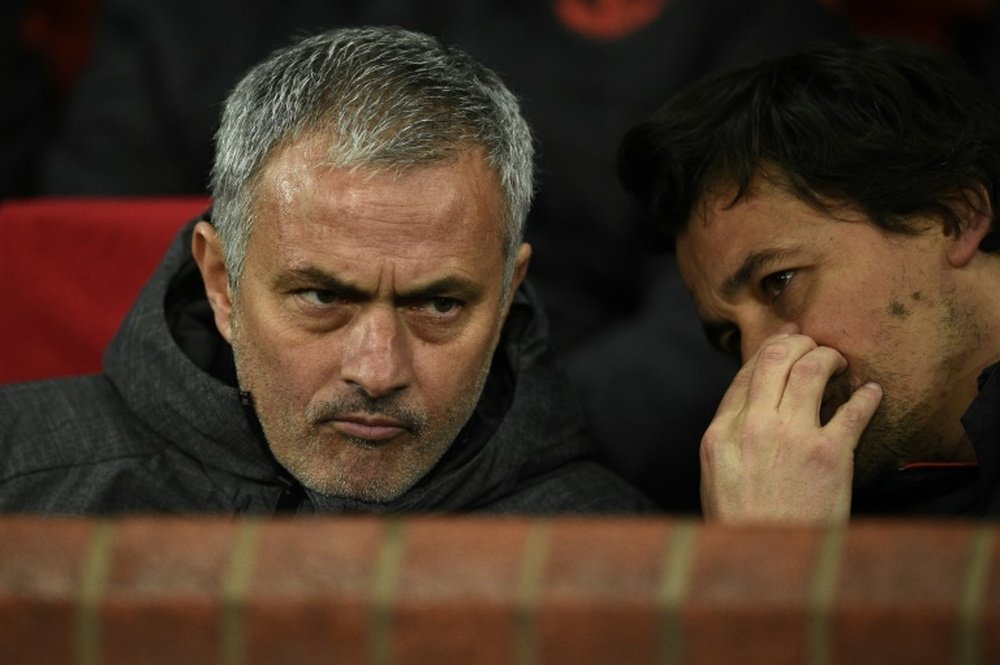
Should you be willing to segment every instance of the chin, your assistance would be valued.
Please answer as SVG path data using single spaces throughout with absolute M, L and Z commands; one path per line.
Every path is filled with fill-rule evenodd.
M 387 503 L 400 497 L 412 486 L 413 482 L 401 481 L 372 482 L 370 476 L 363 479 L 349 479 L 343 478 L 310 480 L 306 478 L 299 478 L 300 482 L 309 489 L 325 496 L 356 500 L 368 503 Z
M 879 486 L 886 477 L 900 469 L 907 460 L 913 458 L 922 447 L 919 442 L 927 438 L 916 429 L 899 427 L 882 404 L 863 433 L 855 452 L 854 475 L 854 486 L 856 490 L 870 490 Z

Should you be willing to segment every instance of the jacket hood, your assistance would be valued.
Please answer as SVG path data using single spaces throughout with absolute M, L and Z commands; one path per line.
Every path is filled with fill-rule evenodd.
M 105 353 L 105 373 L 128 405 L 152 431 L 212 469 L 278 488 L 296 483 L 272 457 L 250 407 L 236 384 L 231 348 L 217 331 L 199 271 L 190 250 L 194 220 L 180 232 Z M 511 493 L 518 484 L 591 454 L 583 420 L 549 345 L 547 323 L 530 285 L 519 288 L 502 332 L 483 393 L 470 420 L 437 465 L 411 489 L 390 503 L 374 504 L 307 491 L 313 510 L 382 512 L 469 509 L 484 506 Z

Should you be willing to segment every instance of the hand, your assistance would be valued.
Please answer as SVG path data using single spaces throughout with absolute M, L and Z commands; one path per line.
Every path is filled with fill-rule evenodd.
M 850 511 L 854 448 L 882 399 L 881 387 L 870 383 L 858 388 L 825 425 L 820 424 L 820 409 L 826 386 L 831 377 L 847 368 L 845 358 L 833 348 L 818 346 L 811 338 L 797 334 L 782 334 L 768 339 L 738 373 L 724 397 L 701 442 L 702 508 L 707 518 L 730 522 L 777 522 L 822 523 L 847 521 Z

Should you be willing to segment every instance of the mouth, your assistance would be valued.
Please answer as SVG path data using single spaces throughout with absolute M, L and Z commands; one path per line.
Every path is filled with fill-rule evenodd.
M 406 423 L 395 419 L 384 417 L 359 415 L 338 417 L 325 421 L 337 431 L 349 438 L 370 443 L 380 443 L 388 441 L 410 430 Z

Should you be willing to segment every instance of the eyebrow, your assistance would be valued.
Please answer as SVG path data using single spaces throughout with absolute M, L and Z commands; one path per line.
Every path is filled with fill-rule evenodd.
M 446 295 L 457 296 L 465 300 L 478 300 L 483 292 L 482 286 L 474 281 L 454 276 L 447 276 L 399 293 L 397 299 L 403 301 L 417 301 Z
M 273 284 L 276 289 L 282 291 L 289 291 L 308 287 L 331 291 L 351 300 L 362 300 L 371 296 L 357 285 L 337 278 L 315 267 L 307 267 L 280 272 L 275 278 Z
M 343 280 L 315 267 L 310 267 L 295 269 L 280 273 L 274 280 L 274 285 L 279 290 L 288 291 L 309 287 L 334 292 L 348 300 L 363 301 L 372 299 L 372 293 L 356 284 Z M 456 296 L 470 301 L 479 299 L 484 289 L 480 284 L 471 280 L 451 275 L 425 283 L 395 294 L 395 300 L 401 302 L 413 302 L 447 295 Z
M 723 283 L 721 292 L 726 299 L 734 297 L 738 291 L 745 287 L 752 277 L 767 266 L 778 262 L 786 256 L 792 253 L 792 249 L 771 249 L 754 252 L 748 255 L 737 269 Z

